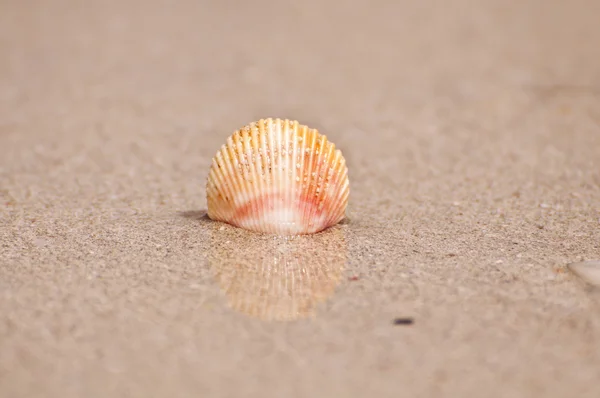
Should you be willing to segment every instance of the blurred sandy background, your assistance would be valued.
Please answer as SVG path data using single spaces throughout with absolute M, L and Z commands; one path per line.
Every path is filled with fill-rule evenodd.
M 595 397 L 600 396 L 600 295 L 564 268 L 570 262 L 600 257 L 600 7 L 599 1 L 306 1 L 32 1 L 2 0 L 0 4 L 0 397 Z M 210 223 L 205 216 L 205 180 L 212 155 L 232 132 L 257 118 L 291 118 L 319 129 L 343 151 L 348 162 L 352 190 L 347 221 L 324 234 L 284 243 Z M 393 325 L 397 317 L 413 318 L 413 325 Z

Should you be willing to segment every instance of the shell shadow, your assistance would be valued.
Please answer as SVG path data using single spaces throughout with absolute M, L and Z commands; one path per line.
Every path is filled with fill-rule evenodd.
M 206 210 L 189 210 L 191 211 L 186 211 L 178 212 L 178 215 L 184 218 L 189 219 L 196 220 L 208 223 L 213 221 L 209 218 Z
M 343 271 L 347 261 L 347 249 L 343 231 L 338 228 L 331 228 L 318 234 L 287 237 L 254 233 L 221 223 L 213 223 L 209 228 L 210 239 L 208 259 L 216 281 L 227 298 L 229 306 L 238 312 L 267 321 L 288 321 L 315 316 L 319 305 L 323 303 L 331 297 L 342 280 Z

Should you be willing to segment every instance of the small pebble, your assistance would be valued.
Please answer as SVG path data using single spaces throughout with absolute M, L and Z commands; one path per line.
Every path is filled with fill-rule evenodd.
M 414 319 L 409 317 L 403 317 L 399 318 L 395 318 L 393 322 L 394 325 L 411 325 L 414 323 Z

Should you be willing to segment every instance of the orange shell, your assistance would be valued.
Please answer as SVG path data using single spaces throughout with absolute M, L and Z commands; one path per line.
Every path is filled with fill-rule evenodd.
M 220 149 L 213 159 L 207 182 L 208 216 L 212 219 L 252 231 L 282 235 L 295 235 L 316 233 L 338 223 L 344 218 L 349 196 L 349 184 L 346 163 L 342 154 L 326 136 L 295 121 L 276 119 L 261 119 L 235 132 Z

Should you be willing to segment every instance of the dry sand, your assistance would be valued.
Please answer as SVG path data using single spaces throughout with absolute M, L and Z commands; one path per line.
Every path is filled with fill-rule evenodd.
M 0 1 L 0 395 L 4 397 L 500 397 L 600 397 L 600 295 L 567 270 L 567 263 L 600 258 L 600 3 L 596 1 L 310 1 L 306 2 L 162 1 Z M 347 221 L 324 233 L 291 241 L 276 240 L 210 222 L 205 216 L 205 180 L 212 155 L 235 129 L 263 117 L 292 118 L 321 130 L 346 154 L 352 189 Z M 413 318 L 413 325 L 393 325 L 396 317 Z

